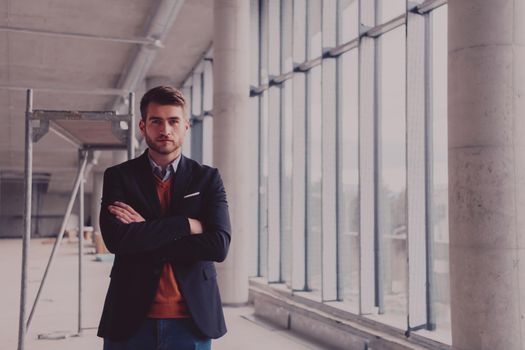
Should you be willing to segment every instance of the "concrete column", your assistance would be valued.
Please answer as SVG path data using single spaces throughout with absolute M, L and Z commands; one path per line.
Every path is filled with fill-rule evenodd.
M 257 159 L 257 154 L 251 151 L 253 142 L 249 137 L 250 131 L 256 124 L 256 116 L 249 113 L 249 29 L 249 0 L 216 0 L 214 4 L 214 12 L 213 79 L 214 83 L 213 92 L 213 154 L 214 166 L 220 170 L 228 196 L 232 228 L 232 241 L 228 257 L 225 262 L 219 265 L 219 285 L 224 303 L 235 304 L 245 303 L 248 299 L 248 260 L 247 256 L 249 231 L 257 229 L 257 223 L 250 220 L 250 207 L 255 204 L 256 193 L 250 185 L 252 177 L 256 177 L 257 166 L 253 161 Z
M 525 349 L 525 180 L 525 20 L 525 0 L 463 0 L 448 2 L 448 106 L 450 258 L 452 336 L 454 349 L 501 349 L 512 350 Z

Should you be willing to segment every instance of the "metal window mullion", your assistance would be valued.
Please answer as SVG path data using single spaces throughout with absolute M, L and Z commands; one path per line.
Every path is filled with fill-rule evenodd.
M 342 267 L 344 249 L 342 241 L 342 219 L 345 214 L 342 210 L 344 197 L 343 193 L 344 189 L 341 172 L 343 167 L 342 150 L 343 146 L 342 139 L 343 126 L 342 121 L 342 78 L 342 58 L 337 56 L 336 61 L 335 94 L 336 92 L 335 107 L 335 129 L 336 127 L 335 142 L 336 152 L 335 157 L 336 167 L 335 171 L 336 201 L 336 256 L 336 300 L 342 301 L 344 293 L 344 277 L 342 272 L 346 270 Z M 342 29 L 342 0 L 337 0 L 336 7 L 336 43 L 338 46 L 343 36 Z
M 84 230 L 84 211 L 85 193 L 84 189 L 85 179 L 85 172 L 83 168 L 78 176 L 80 177 L 78 197 L 79 211 L 78 220 L 78 316 L 77 320 L 78 324 L 77 330 L 78 334 L 82 334 L 82 307 L 83 285 L 83 270 L 84 240 L 83 234 Z M 84 157 L 87 157 L 87 151 L 81 150 L 79 153 L 79 168 L 82 167 L 82 161 Z
M 419 14 L 425 14 L 430 12 L 444 5 L 449 1 L 445 0 L 427 0 L 422 3 L 418 5 L 416 9 Z
M 293 134 L 292 157 L 293 161 L 292 184 L 292 290 L 304 290 L 306 286 L 306 170 L 306 157 L 305 153 L 306 141 L 306 126 L 305 113 L 306 109 L 305 88 L 305 73 L 294 73 L 292 80 L 293 86 Z M 293 7 L 293 61 L 298 62 L 303 61 L 306 53 L 305 43 L 306 39 L 305 22 L 305 14 L 306 4 L 305 0 L 294 0 Z
M 281 231 L 280 216 L 281 209 L 280 198 L 281 189 L 280 184 L 280 134 L 281 90 L 280 86 L 275 86 L 267 89 L 268 99 L 268 137 L 267 159 L 268 161 L 268 199 L 268 282 L 280 282 Z M 280 54 L 280 35 L 275 35 L 274 31 L 279 33 L 280 21 L 280 17 L 275 14 L 280 13 L 279 3 L 276 1 L 268 0 L 267 5 L 266 19 L 268 36 L 268 52 L 267 56 L 268 60 L 268 71 L 270 76 L 280 74 L 281 59 Z
M 268 248 L 269 244 L 268 229 L 268 179 L 267 175 L 268 157 L 268 128 L 268 91 L 266 90 L 260 94 L 259 113 L 259 236 L 259 241 L 260 275 L 268 277 Z M 268 85 L 268 0 L 261 0 L 259 12 L 259 38 L 260 42 L 259 53 L 259 83 L 262 85 Z
M 292 140 L 287 138 L 289 130 L 292 128 L 292 119 L 291 105 L 292 101 L 287 93 L 291 91 L 292 80 L 281 81 L 280 112 L 280 182 L 281 186 L 280 197 L 281 206 L 280 219 L 281 242 L 280 257 L 280 271 L 281 281 L 291 282 L 290 278 L 291 252 L 291 234 L 290 230 L 291 212 L 291 202 L 290 198 L 291 189 L 287 180 L 287 176 L 286 169 L 288 162 L 292 161 L 289 151 Z M 282 0 L 280 4 L 280 73 L 293 68 L 293 52 L 292 47 L 293 25 L 292 18 L 293 12 L 293 0 Z
M 337 156 L 336 103 L 336 67 L 337 63 L 334 58 L 323 59 L 322 70 L 322 111 L 323 115 L 322 128 L 322 154 L 321 158 L 322 164 L 322 207 L 322 301 L 337 301 L 337 263 L 338 259 L 337 248 Z M 337 15 L 336 0 L 323 0 L 322 23 L 323 46 L 331 47 L 335 45 L 337 29 L 334 22 L 329 20 Z
M 378 309 L 379 315 L 385 312 L 384 298 L 385 272 L 386 255 L 391 251 L 384 249 L 384 220 L 381 219 L 385 209 L 386 200 L 383 196 L 382 183 L 381 175 L 383 174 L 382 163 L 382 109 L 382 97 L 381 62 L 382 58 L 381 51 L 382 36 L 375 39 L 374 56 L 374 103 L 374 125 L 373 130 L 374 148 L 374 205 L 374 265 L 375 269 L 374 273 L 375 283 L 375 305 Z
M 426 276 L 427 280 L 426 291 L 427 330 L 436 330 L 436 314 L 434 310 L 434 305 L 435 301 L 434 294 L 435 283 L 434 264 L 434 200 L 433 191 L 434 187 L 433 156 L 433 122 L 434 118 L 433 113 L 433 24 L 433 12 L 430 12 L 425 15 L 425 93 L 425 148 L 426 152 L 425 156 L 426 164 L 426 215 L 425 219 L 427 231 L 426 232 Z
M 33 90 L 28 89 L 26 96 L 25 131 L 24 176 L 24 226 L 22 248 L 21 282 L 20 297 L 19 327 L 18 340 L 18 350 L 24 350 L 27 330 L 26 321 L 27 288 L 28 280 L 28 262 L 31 234 L 31 220 L 32 198 L 32 182 L 33 160 L 33 135 L 30 117 L 33 111 Z
M 373 38 L 363 37 L 360 43 L 358 64 L 359 82 L 359 190 L 360 231 L 359 238 L 360 243 L 359 258 L 359 314 L 369 314 L 373 312 L 375 283 L 374 239 L 375 231 L 375 187 L 374 183 L 375 171 L 375 149 L 374 145 L 375 139 L 374 125 L 375 113 L 374 103 L 375 83 L 374 79 L 375 63 L 375 44 Z M 359 24 L 374 24 L 374 3 L 369 1 L 359 0 Z

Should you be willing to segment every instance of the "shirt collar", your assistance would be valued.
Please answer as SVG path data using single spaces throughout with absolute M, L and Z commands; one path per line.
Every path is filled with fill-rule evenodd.
M 181 154 L 177 158 L 167 165 L 165 173 L 163 174 L 162 167 L 157 164 L 150 156 L 148 152 L 148 159 L 150 163 L 153 173 L 159 177 L 163 181 L 165 181 L 171 177 L 176 171 L 178 167 L 181 158 Z

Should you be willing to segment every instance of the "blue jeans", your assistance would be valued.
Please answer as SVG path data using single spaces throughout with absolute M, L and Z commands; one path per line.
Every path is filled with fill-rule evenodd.
M 198 336 L 196 326 L 191 318 L 157 319 L 146 318 L 141 325 L 138 331 L 130 339 L 123 341 L 112 341 L 108 339 L 104 339 L 104 343 L 103 350 L 211 350 L 211 339 Z

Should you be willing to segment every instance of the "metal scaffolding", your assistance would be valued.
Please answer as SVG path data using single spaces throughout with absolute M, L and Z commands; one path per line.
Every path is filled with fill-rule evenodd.
M 130 92 L 128 103 L 128 114 L 119 115 L 114 111 L 73 111 L 33 110 L 33 92 L 30 88 L 27 92 L 25 123 L 25 171 L 24 186 L 25 196 L 22 264 L 20 308 L 18 350 L 24 350 L 26 333 L 29 328 L 41 295 L 47 276 L 59 247 L 77 195 L 79 200 L 79 226 L 78 255 L 79 259 L 78 272 L 78 324 L 77 333 L 59 336 L 62 338 L 82 335 L 82 294 L 83 284 L 82 275 L 83 265 L 84 197 L 84 183 L 85 171 L 89 155 L 94 150 L 109 150 L 128 149 L 128 159 L 134 158 L 134 137 L 135 133 L 134 112 L 134 94 Z M 55 242 L 42 279 L 28 318 L 26 317 L 29 247 L 31 232 L 32 182 L 33 144 L 37 142 L 51 129 L 56 133 L 77 145 L 79 152 L 79 167 L 68 204 Z M 68 126 L 80 121 L 96 121 L 108 126 L 114 139 L 109 142 L 81 138 L 73 132 L 68 131 Z M 38 339 L 57 338 L 56 336 L 40 335 Z M 127 129 L 123 127 L 122 123 L 127 123 Z

